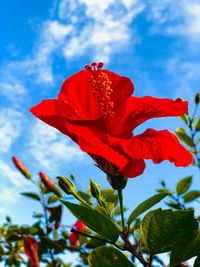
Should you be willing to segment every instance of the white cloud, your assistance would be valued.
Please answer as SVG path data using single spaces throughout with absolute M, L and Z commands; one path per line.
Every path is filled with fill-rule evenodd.
M 23 117 L 21 113 L 15 110 L 13 110 L 10 108 L 1 108 L 0 113 L 0 130 L 1 128 L 0 135 L 0 152 L 6 153 L 10 150 L 13 143 L 19 136 L 20 135 L 23 121 Z
M 29 154 L 33 157 L 36 162 L 36 164 L 42 167 L 47 171 L 57 170 L 57 168 L 69 163 L 76 163 L 85 160 L 84 153 L 75 145 L 70 141 L 68 137 L 63 135 L 55 129 L 47 125 L 42 122 L 38 121 L 33 127 L 30 134 L 29 147 Z
M 14 103 L 19 103 L 24 95 L 26 91 L 23 85 L 19 83 L 15 82 L 16 83 L 12 83 L 2 82 L 0 80 L 0 93 L 3 97 L 7 97 L 6 98 Z
M 186 99 L 191 100 L 193 99 L 194 95 L 195 92 L 199 91 L 200 77 L 200 64 L 198 61 L 186 60 L 183 59 L 178 57 L 174 57 L 174 58 L 169 59 L 166 65 L 166 69 L 168 73 L 172 76 L 173 76 L 173 80 L 175 88 L 174 92 L 176 97 L 179 96 L 184 96 Z
M 12 61 L 3 68 L 3 71 L 8 73 L 7 75 L 11 76 L 13 75 L 19 79 L 23 80 L 29 78 L 33 84 L 33 77 L 34 79 L 34 83 L 43 84 L 53 84 L 53 57 L 55 52 L 59 53 L 59 47 L 65 43 L 65 39 L 72 30 L 73 29 L 72 25 L 65 25 L 55 20 L 46 20 L 41 27 L 41 31 L 37 39 L 31 56 L 26 56 L 23 60 L 19 61 Z
M 108 63 L 111 55 L 116 52 L 120 52 L 121 49 L 125 49 L 126 45 L 131 41 L 132 45 L 139 40 L 130 24 L 131 24 L 136 16 L 143 11 L 145 5 L 138 1 L 129 1 L 129 5 L 127 1 L 115 1 L 111 0 L 107 1 L 85 0 L 74 1 L 73 4 L 69 4 L 69 1 L 63 0 L 60 5 L 59 13 L 62 19 L 64 18 L 63 10 L 69 9 L 74 22 L 78 22 L 78 18 L 80 5 L 82 5 L 82 17 L 84 13 L 86 23 L 81 26 L 76 25 L 74 34 L 63 47 L 63 52 L 66 59 L 82 55 L 89 52 L 91 55 L 91 59 L 103 61 Z
M 39 44 L 32 59 L 27 61 L 27 64 L 31 63 L 32 67 L 31 71 L 33 75 L 34 74 L 37 74 L 38 82 L 41 83 L 53 83 L 53 79 L 52 58 L 53 54 L 57 51 L 57 53 L 60 46 L 61 45 L 66 42 L 66 38 L 68 35 L 73 29 L 72 25 L 65 25 L 55 20 L 51 20 L 53 21 L 46 21 L 43 25 L 41 33 L 40 32 Z
M 176 35 L 174 36 L 180 35 L 188 37 L 189 41 L 200 41 L 200 2 L 197 0 L 190 0 L 192 1 L 182 0 L 178 1 L 164 0 L 163 1 L 155 0 L 153 4 L 150 1 L 148 11 L 148 16 L 153 23 L 152 33 L 156 32 L 163 33 L 171 35 Z
M 133 27 L 132 23 L 137 15 L 144 10 L 145 6 L 140 0 L 120 0 L 116 1 L 112 0 L 76 0 L 72 1 L 68 0 L 62 0 L 58 2 L 57 7 L 53 9 L 52 19 L 44 21 L 41 25 L 39 34 L 31 53 L 19 61 L 14 60 L 3 66 L 2 71 L 4 75 L 5 71 L 9 77 L 13 76 L 19 80 L 29 79 L 31 83 L 42 85 L 54 85 L 54 72 L 53 65 L 57 55 L 64 57 L 66 61 L 72 60 L 82 55 L 88 57 L 89 60 L 100 60 L 108 63 L 112 54 L 120 52 L 129 44 L 133 45 L 134 43 L 138 42 L 138 37 Z
M 199 53 L 200 31 L 200 2 L 196 0 L 189 1 L 185 0 L 176 1 L 166 0 L 161 1 L 155 0 L 153 3 L 149 0 L 147 8 L 147 16 L 152 26 L 150 30 L 151 34 L 155 34 L 167 35 L 176 37 L 173 43 L 170 47 L 170 54 L 166 59 L 166 69 L 165 67 L 166 74 L 170 74 L 170 79 L 169 83 L 173 89 L 174 97 L 181 96 L 191 100 L 195 92 L 199 90 L 200 76 L 200 65 L 198 61 Z
M 2 203 L 0 210 L 1 216 L 9 214 L 14 206 L 17 202 L 19 198 L 19 191 L 26 188 L 27 186 L 25 180 L 21 174 L 17 171 L 13 169 L 15 169 L 14 164 L 12 169 L 10 165 L 11 163 L 11 158 L 10 160 L 10 164 L 5 163 L 1 158 L 0 165 L 1 180 L 0 183 L 1 190 L 0 199 L 0 203 Z
M 22 174 L 21 174 L 16 170 L 14 170 L 15 168 L 13 163 L 13 168 L 11 168 L 8 164 L 3 161 L 1 161 L 0 164 L 1 175 L 2 175 L 4 179 L 4 183 L 6 183 L 9 188 L 11 188 L 14 186 L 16 188 L 22 188 L 25 184 L 25 178 L 23 178 Z M 11 160 L 10 158 L 10 162 L 11 164 Z M 10 186 L 11 184 L 11 187 Z
M 182 16 L 182 20 L 180 24 L 178 25 L 171 26 L 167 27 L 167 33 L 175 35 L 182 35 L 190 37 L 188 38 L 192 38 L 195 40 L 199 40 L 200 42 L 200 15 L 199 17 L 200 11 L 200 3 L 190 3 L 186 2 L 188 3 L 183 3 L 182 8 L 182 14 L 178 14 L 181 16 Z

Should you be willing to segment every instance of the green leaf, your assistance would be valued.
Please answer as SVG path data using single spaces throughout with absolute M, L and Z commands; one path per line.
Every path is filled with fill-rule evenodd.
M 178 195 L 182 195 L 183 194 L 187 191 L 188 191 L 191 185 L 192 181 L 192 176 L 188 176 L 178 182 L 176 188 L 176 192 Z
M 107 239 L 114 242 L 118 239 L 119 235 L 118 230 L 115 224 L 106 216 L 100 212 L 89 207 L 90 206 L 85 206 L 72 203 L 62 200 L 61 202 L 71 211 L 74 216 L 75 216 L 88 226 L 91 229 L 106 239 Z
M 138 205 L 133 211 L 129 217 L 127 222 L 129 226 L 139 215 L 140 215 L 159 202 L 168 195 L 170 194 L 168 193 L 159 193 L 161 194 L 157 194 L 149 198 L 143 202 Z
M 200 256 L 198 256 L 195 261 L 193 267 L 199 267 L 200 265 Z
M 77 190 L 77 195 L 81 197 L 79 198 L 81 198 L 85 201 L 87 202 L 85 203 L 91 203 L 91 196 L 90 195 L 83 192 L 79 190 L 78 192 Z
M 61 218 L 62 214 L 62 205 L 57 205 L 59 206 L 51 207 L 47 208 L 47 209 L 50 213 L 49 221 L 52 223 L 53 222 L 55 222 L 57 228 L 60 223 Z
M 118 208 L 117 206 L 114 212 L 115 217 L 116 216 L 121 214 L 121 209 L 119 205 Z M 126 212 L 128 209 L 124 206 L 123 208 L 123 212 Z
M 183 128 L 179 127 L 175 132 L 175 133 L 180 140 L 185 144 L 191 147 L 194 147 L 194 143 L 191 137 L 188 136 L 186 132 Z
M 116 194 L 116 190 L 108 188 L 108 189 L 101 190 L 101 193 L 106 202 L 111 202 L 115 204 L 116 205 L 118 201 L 118 195 Z
M 28 198 L 35 200 L 40 201 L 40 196 L 38 194 L 31 192 L 24 192 L 20 194 Z
M 141 238 L 141 230 L 139 229 L 135 229 L 134 232 L 134 236 L 136 240 L 140 240 Z
M 95 239 L 87 239 L 87 242 L 86 247 L 92 249 L 96 248 L 97 247 L 105 245 L 105 242 Z
M 48 204 L 50 204 L 54 203 L 59 200 L 59 197 L 57 195 L 53 194 L 49 196 L 48 199 Z
M 181 205 L 176 203 L 177 202 L 175 202 L 171 200 L 168 200 L 170 201 L 166 203 L 167 205 L 168 206 L 172 208 L 182 210 Z
M 198 226 L 196 219 L 194 217 L 194 211 L 192 210 L 177 211 L 157 209 L 153 211 L 148 212 L 142 221 L 141 230 L 141 235 L 142 233 L 144 243 L 146 248 L 151 255 L 170 251 L 179 247 L 184 243 L 185 244 L 191 241 L 194 237 L 196 233 Z
M 61 246 L 58 241 L 59 240 L 53 241 L 55 240 L 52 240 L 46 236 L 42 236 L 41 238 L 42 244 L 43 244 L 47 247 L 45 248 L 52 248 L 54 249 L 54 253 L 61 253 L 63 250 L 62 244 Z
M 156 189 L 156 192 L 161 193 L 166 193 L 171 194 L 170 190 L 166 188 L 160 188 Z
M 95 249 L 90 253 L 88 258 L 89 264 L 90 267 L 132 267 L 134 266 L 127 258 L 123 253 L 116 249 L 112 247 L 111 247 L 102 246 Z
M 194 126 L 194 127 L 196 131 L 200 131 L 200 118 L 198 118 Z
M 31 217 L 36 218 L 42 218 L 44 215 L 41 213 L 36 213 Z
M 183 196 L 185 197 L 183 197 L 185 202 L 188 203 L 186 202 L 191 202 L 198 198 L 199 196 L 200 198 L 200 191 L 194 190 L 192 191 L 190 191 Z
M 179 246 L 172 251 L 170 258 L 170 263 L 174 265 L 175 265 L 182 262 L 187 260 L 195 256 L 200 256 L 200 230 L 193 239 L 188 242 L 187 242 L 183 239 L 184 241 L 181 246 Z M 199 264 L 198 267 L 200 266 Z
M 183 115 L 179 117 L 181 120 L 187 124 L 188 124 L 188 123 L 187 119 L 185 115 Z

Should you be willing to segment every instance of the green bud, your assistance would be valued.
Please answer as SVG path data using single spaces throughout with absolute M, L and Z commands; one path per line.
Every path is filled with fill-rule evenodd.
M 200 102 L 200 92 L 197 92 L 195 98 L 195 102 L 197 106 Z
M 74 174 L 70 174 L 70 176 L 71 180 L 75 181 L 75 177 Z
M 127 178 L 121 175 L 108 175 L 107 178 L 108 182 L 109 182 L 113 189 L 117 190 L 120 189 L 124 189 L 126 186 L 127 182 Z
M 96 184 L 94 183 L 92 179 L 90 179 L 90 187 L 91 193 L 94 198 L 98 199 L 100 195 L 100 191 Z
M 75 187 L 73 183 L 67 178 L 63 176 L 59 176 L 57 178 L 58 180 L 58 184 L 63 191 L 67 194 L 74 194 L 75 190 Z

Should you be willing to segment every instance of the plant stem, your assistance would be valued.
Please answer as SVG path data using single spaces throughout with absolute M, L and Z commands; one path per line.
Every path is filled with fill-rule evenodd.
M 48 234 L 49 223 L 48 218 L 46 205 L 44 196 L 42 192 L 42 189 L 41 191 L 41 199 L 42 197 L 41 204 L 43 208 L 44 214 L 45 223 L 46 233 L 47 237 L 49 233 Z M 49 253 L 54 267 L 58 266 L 57 265 L 56 261 L 55 260 L 54 255 L 51 249 L 49 249 Z
M 163 261 L 157 256 L 154 256 L 155 261 L 156 261 L 161 265 L 164 267 L 165 267 L 165 265 Z
M 196 164 L 200 171 L 200 159 L 198 155 L 197 146 L 195 140 L 195 132 L 192 125 L 193 121 L 193 119 L 191 119 L 188 115 L 189 124 L 189 126 L 188 124 L 190 130 L 191 138 L 194 144 L 194 155 L 196 156 L 194 156 L 196 160 Z M 193 117 L 194 119 L 194 115 L 195 115 L 194 113 Z
M 123 202 L 123 198 L 122 189 L 120 189 L 122 188 L 118 189 L 118 193 L 120 205 L 121 219 L 122 221 L 123 235 L 125 235 L 125 228 L 124 217 Z
M 151 265 L 148 261 L 147 262 L 143 256 L 141 251 L 136 251 L 136 246 L 132 244 L 131 243 L 127 235 L 126 234 L 123 238 L 125 243 L 124 250 L 127 250 L 128 251 L 138 259 L 138 261 L 140 261 L 143 265 L 143 266 L 147 267 L 151 267 Z
M 88 207 L 90 207 L 90 205 L 83 200 L 76 192 L 75 193 L 74 191 L 72 195 L 85 206 Z

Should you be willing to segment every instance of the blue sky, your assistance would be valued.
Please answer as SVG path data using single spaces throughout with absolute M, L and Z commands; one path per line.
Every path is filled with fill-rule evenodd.
M 200 2 L 196 0 L 187 1 L 159 0 L 150 1 L 138 0 L 68 0 L 42 1 L 9 0 L 0 2 L 1 51 L 0 68 L 0 150 L 1 192 L 0 196 L 1 204 L 0 211 L 3 216 L 8 213 L 14 218 L 17 223 L 31 223 L 31 215 L 36 206 L 31 202 L 20 197 L 19 192 L 31 190 L 30 186 L 16 171 L 10 159 L 13 154 L 19 156 L 37 178 L 37 172 L 42 170 L 55 180 L 55 175 L 63 175 L 67 176 L 72 172 L 76 174 L 78 183 L 82 188 L 86 188 L 91 177 L 97 182 L 104 186 L 108 186 L 104 175 L 93 164 L 92 160 L 67 138 L 52 128 L 40 122 L 30 114 L 29 108 L 47 98 L 55 98 L 64 79 L 82 69 L 84 65 L 95 60 L 104 62 L 106 68 L 113 71 L 131 78 L 135 86 L 135 95 L 140 96 L 149 95 L 173 98 L 182 97 L 192 102 L 195 92 L 199 91 L 200 77 L 200 56 L 199 52 L 200 38 Z M 158 186 L 159 179 L 165 179 L 172 188 L 178 180 L 188 174 L 197 174 L 197 170 L 193 168 L 176 168 L 167 162 L 157 165 L 147 162 L 146 172 L 138 178 L 130 180 L 125 193 L 125 205 L 131 208 L 154 193 L 154 189 Z M 150 120 L 136 130 L 137 134 L 148 127 L 159 129 L 167 128 L 172 131 L 183 124 L 176 118 Z M 194 186 L 199 186 L 198 181 L 194 181 Z

